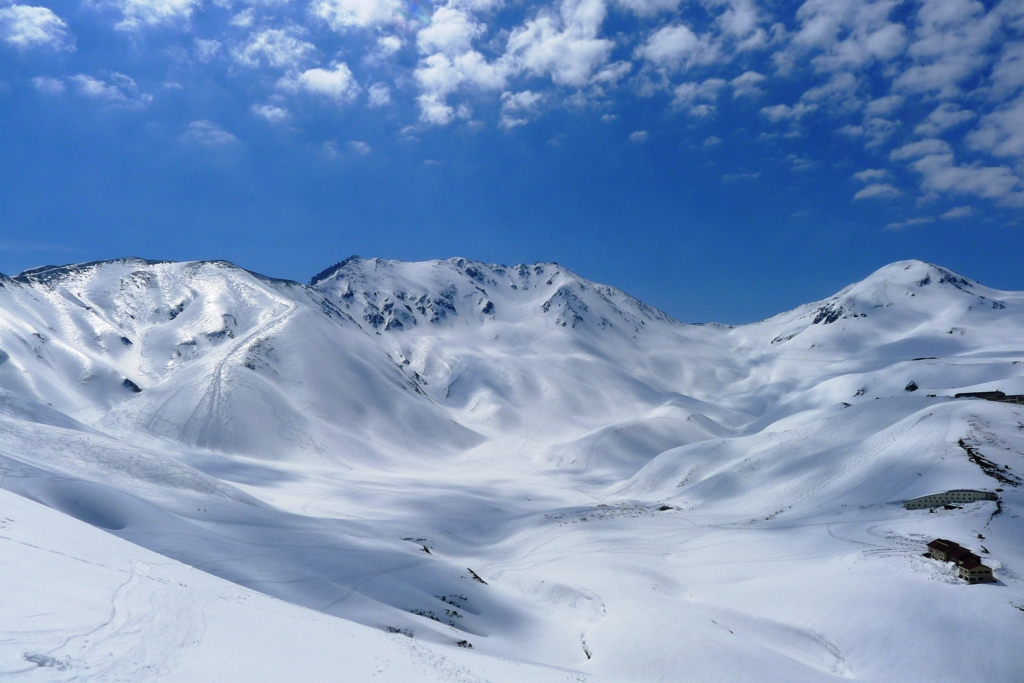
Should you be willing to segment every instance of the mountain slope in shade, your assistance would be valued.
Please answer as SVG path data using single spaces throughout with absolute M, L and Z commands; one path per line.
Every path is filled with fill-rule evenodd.
M 748 326 L 685 325 L 613 288 L 593 283 L 556 264 L 496 266 L 459 259 L 411 263 L 352 257 L 321 272 L 306 285 L 263 277 L 225 262 L 158 262 L 135 259 L 35 269 L 0 282 L 0 486 L 62 514 L 20 506 L 19 513 L 68 535 L 83 522 L 121 538 L 102 547 L 123 566 L 144 561 L 127 541 L 236 584 L 189 578 L 232 595 L 219 623 L 249 623 L 253 639 L 266 638 L 307 607 L 331 617 L 309 616 L 310 639 L 335 638 L 332 618 L 392 669 L 352 675 L 404 681 L 411 651 L 454 680 L 514 678 L 519 670 L 463 651 L 547 666 L 530 674 L 618 680 L 933 680 L 957 674 L 1011 681 L 1024 662 L 1014 644 L 1024 622 L 1023 405 L 951 398 L 964 390 L 1024 393 L 1024 293 L 995 291 L 940 267 L 916 261 L 893 263 L 834 296 Z M 165 606 L 175 619 L 147 619 L 106 629 L 119 674 L 135 680 L 216 666 L 208 654 L 143 667 L 144 658 L 113 646 L 142 631 L 206 654 L 217 641 L 233 662 L 252 651 L 185 628 L 184 592 Z M 4 674 L 45 679 L 102 677 L 86 655 L 55 642 L 1 662 Z M 959 585 L 950 568 L 920 556 L 936 535 L 959 541 L 996 568 L 997 585 Z M 903 510 L 902 499 L 947 488 L 1001 489 L 999 500 L 935 512 Z M 95 604 L 118 605 L 120 593 L 73 562 L 61 565 L 69 583 L 95 586 Z M 28 602 L 0 623 L 3 642 L 32 643 Z M 39 553 L 10 540 L 6 577 L 23 582 Z M 279 640 L 276 652 L 308 657 L 304 638 Z M 309 663 L 310 671 L 347 659 L 365 664 L 356 650 Z M 294 604 L 272 609 L 251 589 Z

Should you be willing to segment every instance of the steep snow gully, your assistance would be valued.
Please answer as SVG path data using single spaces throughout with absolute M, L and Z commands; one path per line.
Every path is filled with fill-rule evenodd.
M 993 290 L 945 269 L 917 261 L 895 262 L 829 298 L 748 326 L 686 325 L 612 287 L 595 284 L 556 264 L 501 266 L 458 260 L 410 263 L 351 257 L 302 284 L 259 276 L 226 262 L 159 262 L 131 259 L 36 269 L 0 280 L 0 643 L 0 677 L 11 680 L 775 681 L 1022 680 L 1024 627 L 1024 405 L 954 395 L 992 391 L 1024 395 L 1024 293 Z M 994 568 L 996 583 L 967 586 L 949 565 L 922 556 L 928 540 L 952 538 Z M 955 487 L 997 491 L 999 500 L 907 511 L 902 500 Z

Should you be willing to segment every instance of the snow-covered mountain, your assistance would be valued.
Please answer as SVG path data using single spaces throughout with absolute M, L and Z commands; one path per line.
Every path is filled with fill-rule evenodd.
M 24 588 L 0 598 L 0 672 L 31 680 L 190 679 L 216 659 L 252 662 L 254 640 L 273 638 L 276 655 L 255 676 L 278 681 L 290 671 L 280 657 L 314 658 L 307 675 L 326 679 L 327 664 L 370 657 L 390 663 L 353 678 L 452 680 L 831 680 L 919 680 L 971 675 L 1009 681 L 1024 668 L 1017 641 L 1024 632 L 1023 406 L 952 396 L 987 390 L 1024 394 L 1024 293 L 992 290 L 943 268 L 916 261 L 893 263 L 829 298 L 748 326 L 686 325 L 612 287 L 595 284 L 556 264 L 495 266 L 458 259 L 410 263 L 351 257 L 302 284 L 268 278 L 224 262 L 171 263 L 131 259 L 36 269 L 0 280 L 0 487 L 51 509 L 4 495 L 0 540 L 7 544 L 0 574 Z M 961 586 L 948 567 L 920 556 L 935 535 L 969 546 L 997 571 L 997 585 Z M 1000 499 L 932 513 L 902 509 L 902 499 L 949 488 L 1001 489 Z M 114 628 L 99 612 L 124 611 L 125 587 L 144 584 L 150 612 Z M 316 659 L 308 643 L 354 637 L 373 644 Z M 156 560 L 174 597 L 138 576 Z M 246 642 L 225 641 L 227 624 L 246 624 Z M 40 603 L 70 605 L 38 623 Z M 102 621 L 104 637 L 86 646 L 80 639 Z M 278 620 L 310 623 L 291 637 Z M 131 639 L 169 643 L 151 652 Z M 294 603 L 277 608 L 258 592 Z M 84 568 L 105 561 L 107 574 Z

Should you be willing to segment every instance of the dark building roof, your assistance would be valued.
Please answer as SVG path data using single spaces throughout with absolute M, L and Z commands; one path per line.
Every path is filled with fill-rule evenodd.
M 961 547 L 957 544 L 948 540 L 939 538 L 941 539 L 936 539 L 929 543 L 927 547 L 931 549 L 939 550 L 947 553 L 953 549 Z
M 981 564 L 980 559 L 976 557 L 972 557 L 966 558 L 960 562 L 960 567 L 970 570 L 977 568 L 986 566 Z
M 949 558 L 959 564 L 969 560 L 975 560 L 980 561 L 979 557 L 970 551 L 959 546 L 948 552 Z

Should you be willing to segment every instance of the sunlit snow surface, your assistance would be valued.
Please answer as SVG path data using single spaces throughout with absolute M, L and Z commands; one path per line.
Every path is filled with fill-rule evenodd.
M 684 325 L 614 289 L 592 283 L 554 264 L 502 267 L 457 260 L 421 263 L 350 259 L 316 276 L 308 286 L 258 276 L 226 263 L 160 263 L 129 260 L 32 271 L 0 283 L 0 489 L 0 677 L 29 680 L 828 681 L 1018 680 L 1024 668 L 1024 485 L 1024 406 L 951 397 L 961 391 L 1024 392 L 1024 293 L 994 291 L 921 261 L 895 263 L 826 300 L 748 326 Z M 996 569 L 997 584 L 968 586 L 947 566 L 922 557 L 926 542 L 937 536 L 960 542 Z M 1001 500 L 934 512 L 903 510 L 902 499 L 950 488 L 1002 488 Z M 969 459 L 961 440 L 1000 468 L 984 470 Z

